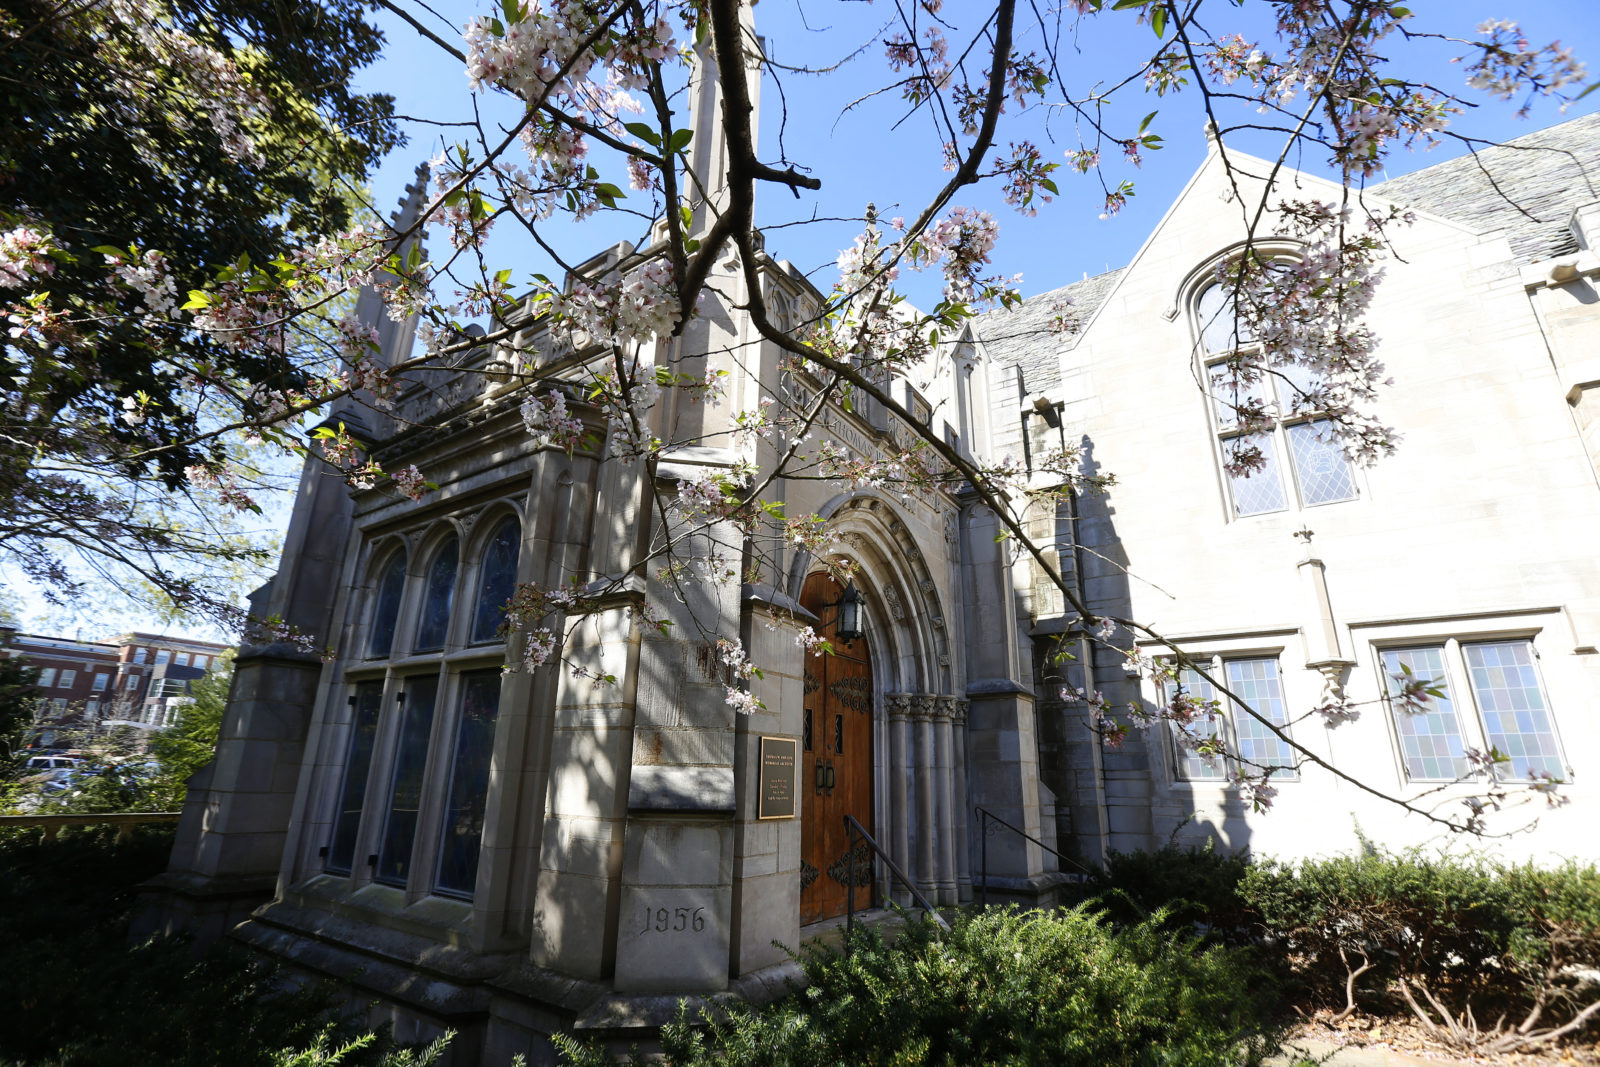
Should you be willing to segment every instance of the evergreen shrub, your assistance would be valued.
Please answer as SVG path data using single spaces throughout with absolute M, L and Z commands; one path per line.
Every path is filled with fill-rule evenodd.
M 891 944 L 869 929 L 850 940 L 847 953 L 816 951 L 803 958 L 808 988 L 766 1008 L 732 1007 L 717 1018 L 681 1019 L 663 1032 L 662 1049 L 672 1067 L 821 1067 L 825 1065 L 1050 1065 L 1054 1067 L 1255 1063 L 1270 1045 L 1272 1003 L 1253 968 L 1231 949 L 1201 945 L 1158 920 L 1116 928 L 1088 906 L 1053 914 L 996 909 L 959 915 L 948 932 L 926 922 L 909 925 Z M 596 1067 L 606 1061 L 600 1052 L 562 1039 L 557 1043 L 571 1067 Z

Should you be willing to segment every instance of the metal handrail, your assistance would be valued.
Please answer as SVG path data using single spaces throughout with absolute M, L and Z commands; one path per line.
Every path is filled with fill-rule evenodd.
M 114 812 L 110 813 L 79 813 L 9 816 L 0 816 L 0 830 L 11 828 L 37 827 L 41 829 L 41 843 L 54 841 L 62 827 L 93 825 L 115 825 L 119 828 L 115 841 L 119 844 L 131 838 L 133 827 L 141 824 L 178 822 L 182 812 Z
M 847 936 L 853 932 L 855 873 L 855 857 L 856 837 L 860 836 L 883 861 L 889 870 L 910 892 L 913 898 L 936 923 L 946 930 L 950 929 L 948 922 L 938 913 L 927 899 L 853 816 L 845 813 L 844 818 L 849 833 L 847 899 Z
M 1043 842 L 979 804 L 974 810 L 980 816 L 981 862 L 980 906 L 987 907 L 987 824 L 990 819 L 996 822 L 1049 852 L 1087 875 L 1094 873 L 1087 868 L 1061 853 L 1055 848 Z

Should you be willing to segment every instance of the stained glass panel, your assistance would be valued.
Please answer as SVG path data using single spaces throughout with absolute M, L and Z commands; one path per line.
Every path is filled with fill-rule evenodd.
M 448 628 L 458 565 L 458 541 L 452 536 L 437 552 L 429 569 L 415 647 L 423 651 L 443 647 Z
M 1227 660 L 1226 670 L 1229 689 L 1257 713 L 1253 716 L 1236 702 L 1232 708 L 1240 760 L 1245 764 L 1245 773 L 1256 773 L 1267 767 L 1293 768 L 1295 760 L 1291 747 L 1263 723 L 1260 718 L 1280 728 L 1287 727 L 1287 716 L 1279 679 L 1277 660 L 1270 658 Z M 1290 771 L 1273 776 L 1279 780 L 1296 776 Z
M 324 868 L 333 873 L 350 874 L 369 773 L 382 695 L 382 682 L 369 682 L 358 685 L 355 695 L 353 720 L 347 750 L 344 775 L 338 808 L 334 816 L 333 834 Z
M 406 679 L 387 808 L 387 816 L 375 874 L 376 880 L 402 885 L 407 881 L 422 801 L 422 792 L 438 682 L 432 675 Z
M 1221 727 L 1220 713 L 1193 720 L 1188 725 L 1186 731 L 1180 729 L 1178 723 L 1169 721 L 1169 727 L 1173 743 L 1178 777 L 1187 780 L 1222 780 L 1226 774 L 1223 758 L 1219 756 L 1205 756 L 1193 750 L 1192 742 L 1216 737 Z M 1215 691 L 1210 682 L 1194 670 L 1186 668 L 1179 673 L 1176 685 L 1168 683 L 1164 686 L 1163 697 L 1170 706 L 1178 687 L 1193 700 L 1210 701 L 1215 700 Z
M 1442 696 L 1429 696 L 1420 711 L 1408 711 L 1391 699 L 1391 708 L 1408 778 L 1415 780 L 1453 780 L 1468 772 L 1459 720 L 1451 696 L 1441 647 L 1406 648 L 1382 651 L 1383 665 L 1388 692 L 1392 698 L 1399 694 L 1405 682 L 1405 669 L 1409 670 L 1412 678 L 1429 682 L 1442 692 Z
M 475 643 L 493 640 L 497 636 L 506 605 L 514 591 L 521 527 L 515 518 L 507 518 L 497 529 L 485 548 L 482 561 L 470 640 Z
M 1565 778 L 1556 737 L 1533 661 L 1531 641 L 1518 640 L 1462 645 L 1475 698 L 1484 721 L 1487 743 L 1511 758 L 1496 770 L 1501 778 L 1526 779 L 1530 773 L 1546 772 L 1557 778 Z
M 461 679 L 460 713 L 457 719 L 451 778 L 441 832 L 439 865 L 436 886 L 440 891 L 470 897 L 474 894 L 481 847 L 501 680 L 500 670 L 465 673 Z
M 404 553 L 396 552 L 390 558 L 383 569 L 379 583 L 370 636 L 368 654 L 374 657 L 385 657 L 391 652 L 404 588 L 406 559 Z

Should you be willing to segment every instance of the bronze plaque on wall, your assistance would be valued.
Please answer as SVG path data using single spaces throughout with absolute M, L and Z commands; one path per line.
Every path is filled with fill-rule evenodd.
M 794 818 L 796 814 L 796 784 L 798 740 L 794 738 L 761 736 L 759 742 L 758 819 Z

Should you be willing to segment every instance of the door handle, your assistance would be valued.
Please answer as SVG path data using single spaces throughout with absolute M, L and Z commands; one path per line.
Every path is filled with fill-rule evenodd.
M 827 785 L 827 778 L 825 765 L 823 760 L 819 759 L 816 762 L 814 782 L 815 793 L 821 795 Z
M 832 762 L 833 761 L 829 761 L 826 770 L 826 787 L 830 794 L 836 784 L 836 770 Z

